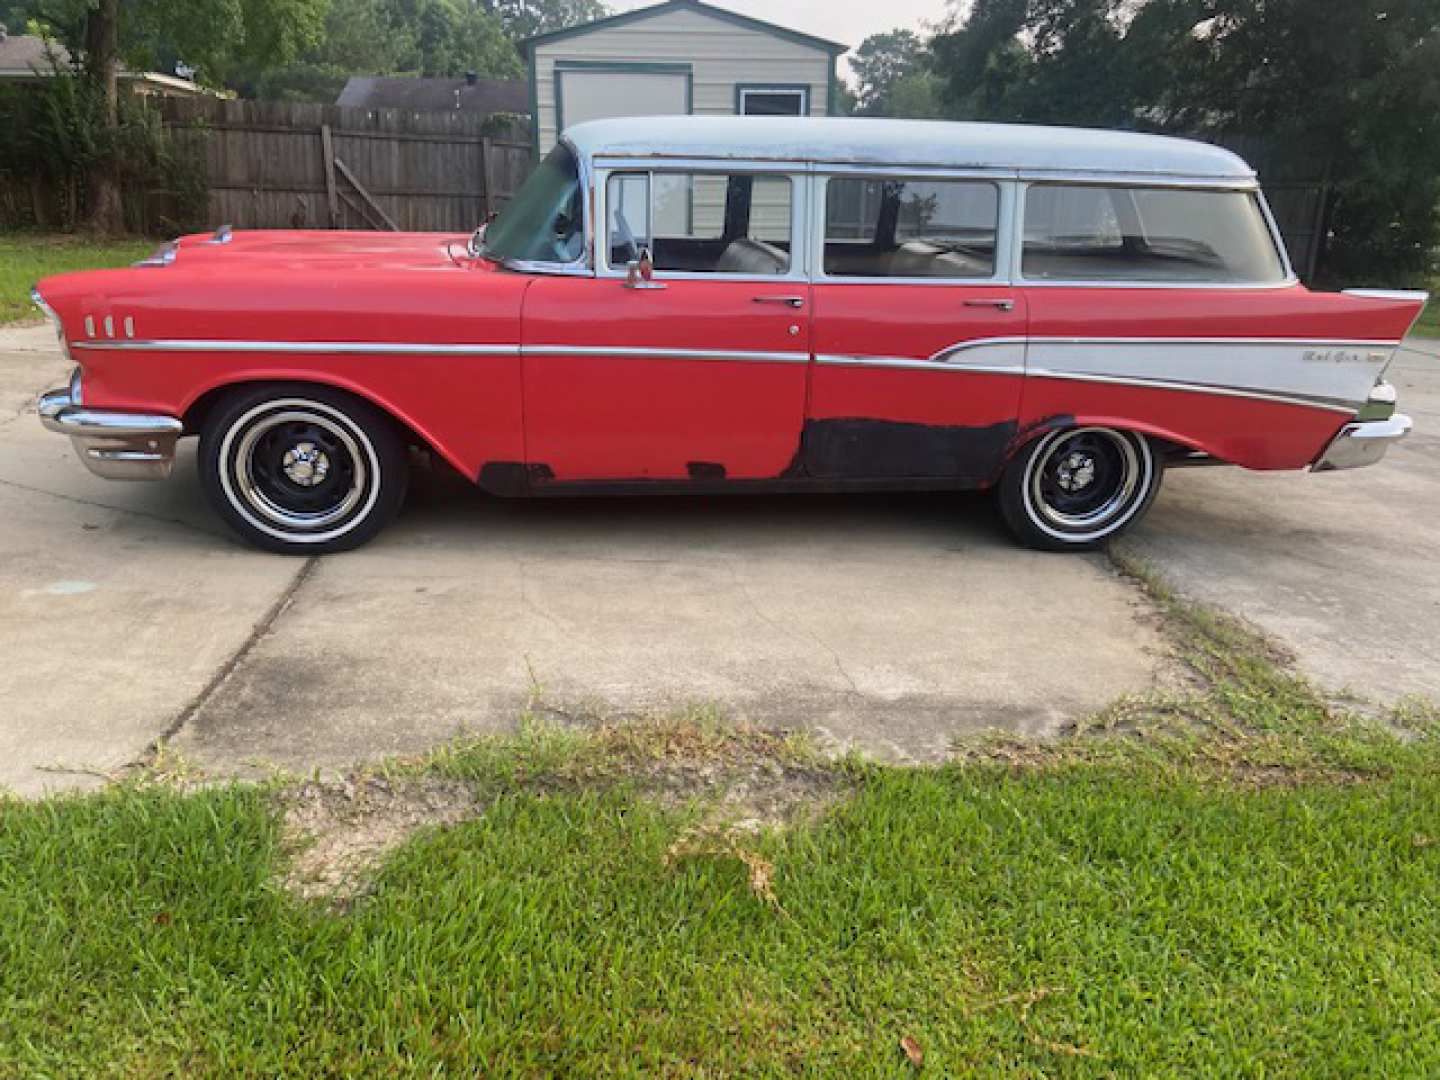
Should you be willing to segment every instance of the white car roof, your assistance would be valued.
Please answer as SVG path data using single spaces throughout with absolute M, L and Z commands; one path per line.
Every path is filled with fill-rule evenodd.
M 1210 181 L 1225 185 L 1254 183 L 1255 173 L 1241 158 L 1223 148 L 1188 139 L 1110 130 L 1011 124 L 851 118 L 664 116 L 605 119 L 578 124 L 565 130 L 564 138 L 585 158 L 667 158 L 748 160 L 989 170 L 1028 174 L 1091 174 Z

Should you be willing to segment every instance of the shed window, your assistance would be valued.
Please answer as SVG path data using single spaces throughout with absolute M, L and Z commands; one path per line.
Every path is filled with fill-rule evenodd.
M 611 175 L 606 186 L 609 266 L 622 267 L 638 256 L 640 248 L 649 248 L 656 271 L 758 275 L 785 275 L 791 266 L 793 201 L 792 182 L 788 176 L 689 172 L 618 172 Z
M 1283 261 L 1255 194 L 1248 192 L 1090 185 L 1039 184 L 1030 186 L 1025 199 L 1022 271 L 1025 278 L 1036 280 L 1170 282 L 1181 283 L 1275 283 L 1285 279 Z
M 739 90 L 740 115 L 771 116 L 802 116 L 808 114 L 808 89 L 802 88 L 761 87 L 752 88 L 746 87 Z
M 835 277 L 921 277 L 981 279 L 993 277 L 1000 192 L 995 184 L 986 181 L 831 178 L 826 187 L 825 274 Z

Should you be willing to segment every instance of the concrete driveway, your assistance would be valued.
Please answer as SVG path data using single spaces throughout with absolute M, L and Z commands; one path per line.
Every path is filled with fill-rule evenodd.
M 525 712 L 625 715 L 712 704 L 728 715 L 812 730 L 826 743 L 899 760 L 943 757 L 955 736 L 988 727 L 1042 734 L 1115 698 L 1175 677 L 1152 613 L 1102 556 L 1058 557 L 1017 550 L 1003 534 L 985 498 L 944 496 L 600 500 L 511 502 L 487 498 L 451 475 L 419 474 L 405 515 L 369 548 L 342 556 L 293 560 L 243 549 L 210 516 L 198 490 L 191 447 L 169 483 L 121 485 L 91 477 L 63 439 L 39 429 L 32 398 L 68 374 L 47 327 L 0 331 L 0 784 L 24 794 L 100 781 L 164 738 L 204 767 L 231 772 L 273 765 L 300 770 L 422 750 L 461 734 L 511 729 Z M 1287 640 L 1314 674 L 1380 697 L 1436 689 L 1440 609 L 1434 570 L 1437 437 L 1422 434 L 1380 468 L 1347 475 L 1266 477 L 1220 470 L 1176 473 L 1134 545 L 1188 591 L 1231 607 Z M 1440 358 L 1405 364 L 1404 399 L 1423 427 L 1440 434 Z

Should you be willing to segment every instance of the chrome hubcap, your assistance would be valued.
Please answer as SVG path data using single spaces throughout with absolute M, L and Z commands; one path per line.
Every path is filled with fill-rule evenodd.
M 1072 452 L 1057 465 L 1056 481 L 1059 487 L 1068 492 L 1078 492 L 1089 486 L 1094 480 L 1096 469 L 1095 459 L 1079 452 Z
M 253 422 L 239 439 L 234 459 L 235 478 L 244 501 L 263 519 L 290 532 L 318 532 L 337 525 L 358 507 L 371 485 L 366 455 L 362 452 L 355 435 L 341 419 L 317 408 L 296 407 L 279 409 Z
M 323 483 L 330 468 L 330 460 L 326 453 L 310 442 L 301 442 L 285 452 L 282 461 L 283 471 L 290 480 L 303 487 L 313 487 Z
M 1069 539 L 1082 540 L 1105 535 L 1125 522 L 1141 503 L 1153 472 L 1153 464 L 1144 441 L 1108 428 L 1089 427 L 1057 432 L 1047 437 L 1030 462 L 1025 480 L 1027 501 L 1032 517 L 1041 528 L 1053 535 Z

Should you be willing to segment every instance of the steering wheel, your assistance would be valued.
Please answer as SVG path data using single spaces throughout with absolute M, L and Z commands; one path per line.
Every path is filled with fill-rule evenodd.
M 557 216 L 554 223 L 555 231 L 551 241 L 551 249 L 557 260 L 563 263 L 571 263 L 580 258 L 583 248 L 583 234 L 569 215 L 563 214 Z
M 624 257 L 624 262 L 628 263 L 639 259 L 639 248 L 634 235 L 622 211 L 617 207 L 614 213 L 614 217 L 616 229 Z

